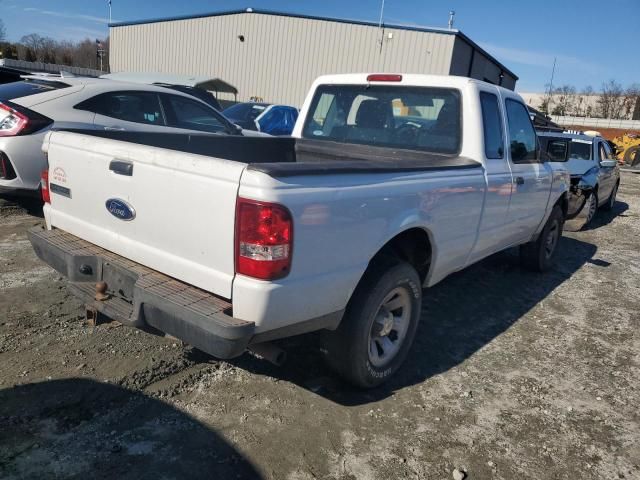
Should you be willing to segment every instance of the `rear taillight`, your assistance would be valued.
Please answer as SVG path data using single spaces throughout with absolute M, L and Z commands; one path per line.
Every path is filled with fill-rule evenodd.
M 293 233 L 293 224 L 290 212 L 282 205 L 239 198 L 237 203 L 236 222 L 236 269 L 237 273 L 264 280 L 272 280 L 284 277 L 289 273 L 291 265 Z
M 4 104 L 0 103 L 0 121 L 0 136 L 15 136 L 28 125 L 28 117 Z
M 23 107 L 14 104 L 10 103 L 0 103 L 0 137 L 23 135 L 35 132 L 53 123 L 51 119 Z
M 398 82 L 402 81 L 402 75 L 396 74 L 371 74 L 367 76 L 367 81 L 372 82 Z
M 44 170 L 41 174 L 41 191 L 42 199 L 44 203 L 50 203 L 49 179 L 49 177 L 48 170 Z

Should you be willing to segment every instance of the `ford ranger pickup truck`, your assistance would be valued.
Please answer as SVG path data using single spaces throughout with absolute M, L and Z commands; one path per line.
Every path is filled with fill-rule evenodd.
M 519 245 L 523 265 L 538 272 L 549 269 L 554 260 L 567 209 L 568 172 L 541 160 L 537 137 L 525 105 L 516 93 L 488 83 L 460 77 L 405 74 L 350 74 L 319 77 L 311 87 L 291 138 L 238 138 L 230 136 L 76 130 L 50 131 L 42 147 L 49 159 L 42 183 L 46 228 L 30 230 L 30 239 L 38 256 L 69 279 L 71 290 L 87 303 L 87 308 L 130 326 L 174 336 L 218 358 L 233 358 L 249 349 L 266 351 L 274 340 L 315 331 L 330 367 L 359 387 L 375 387 L 390 377 L 404 360 L 413 341 L 420 317 L 423 289 L 496 252 Z

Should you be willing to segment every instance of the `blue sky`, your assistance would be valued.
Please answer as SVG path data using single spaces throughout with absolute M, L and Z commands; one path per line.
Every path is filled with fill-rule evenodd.
M 636 50 L 640 44 L 640 0 L 537 0 L 533 1 L 501 0 L 486 1 L 474 0 L 386 0 L 384 22 L 445 27 L 450 9 L 456 10 L 455 26 L 491 53 L 520 77 L 517 88 L 521 91 L 542 91 L 550 76 L 554 57 L 558 57 L 554 85 L 571 84 L 580 89 L 591 84 L 597 91 L 603 82 L 612 78 L 626 86 L 635 82 L 640 83 L 640 64 Z M 112 0 L 114 22 L 192 14 L 250 7 L 378 22 L 381 0 L 324 0 L 320 1 L 264 0 L 192 0 L 180 2 L 173 0 Z M 29 33 L 37 33 L 59 39 L 73 39 L 104 37 L 107 30 L 108 9 L 106 0 L 0 0 L 0 18 L 4 21 L 10 41 Z

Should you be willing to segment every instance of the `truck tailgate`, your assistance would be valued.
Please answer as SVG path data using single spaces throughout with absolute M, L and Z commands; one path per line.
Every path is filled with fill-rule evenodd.
M 124 257 L 223 297 L 230 298 L 234 273 L 234 228 L 236 199 L 240 177 L 246 164 L 237 162 L 69 132 L 51 132 L 43 147 L 48 154 L 51 203 L 46 209 L 49 226 L 61 229 Z

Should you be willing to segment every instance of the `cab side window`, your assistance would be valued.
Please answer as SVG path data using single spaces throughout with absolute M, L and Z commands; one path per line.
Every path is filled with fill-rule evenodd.
M 537 161 L 537 137 L 527 109 L 522 103 L 508 98 L 505 103 L 507 114 L 511 160 L 515 163 L 533 163 Z
M 484 132 L 485 154 L 488 159 L 500 159 L 504 158 L 504 150 L 503 127 L 501 113 L 499 107 L 497 95 L 486 92 L 480 92 L 480 96 L 483 120 Z

